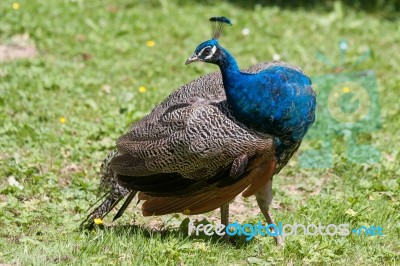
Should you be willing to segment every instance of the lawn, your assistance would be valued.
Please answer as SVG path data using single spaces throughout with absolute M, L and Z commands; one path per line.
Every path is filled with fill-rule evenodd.
M 2 0 L 0 7 L 0 264 L 15 265 L 81 264 L 114 265 L 298 265 L 302 264 L 395 265 L 400 263 L 400 134 L 399 76 L 400 66 L 400 14 L 350 8 L 337 2 L 331 5 L 302 8 L 242 4 L 238 1 L 229 1 L 213 4 L 209 1 L 188 2 L 156 1 L 100 0 L 16 1 Z M 128 129 L 130 124 L 146 114 L 175 89 L 201 75 L 218 70 L 214 65 L 199 64 L 183 65 L 196 46 L 210 37 L 208 17 L 222 14 L 233 20 L 233 26 L 226 29 L 219 42 L 233 54 L 242 68 L 275 58 L 300 66 L 313 79 L 318 95 L 317 122 L 297 154 L 274 180 L 274 196 L 273 211 L 276 220 L 286 223 L 349 224 L 351 228 L 374 225 L 382 227 L 384 236 L 288 236 L 283 247 L 276 247 L 272 238 L 259 236 L 248 242 L 238 237 L 228 244 L 215 237 L 188 236 L 184 223 L 185 215 L 143 218 L 134 203 L 122 218 L 111 224 L 111 216 L 104 220 L 105 226 L 89 232 L 79 230 L 79 224 L 87 216 L 87 210 L 97 198 L 98 172 L 102 160 L 114 147 L 115 140 Z M 330 89 L 348 78 L 368 89 L 370 108 L 364 120 L 357 124 L 338 122 L 329 111 Z M 254 198 L 234 203 L 231 221 L 254 223 L 264 220 L 256 207 Z M 216 223 L 219 217 L 218 211 L 206 215 L 189 218 Z M 353 104 L 361 102 L 350 98 L 341 103 L 351 117 Z M 348 40 L 346 56 L 338 45 L 341 40 Z

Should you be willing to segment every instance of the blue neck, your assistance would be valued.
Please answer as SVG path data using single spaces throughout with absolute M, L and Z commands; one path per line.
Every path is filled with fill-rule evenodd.
M 228 51 L 221 47 L 222 52 L 217 63 L 220 69 L 222 74 L 224 87 L 228 102 L 236 119 L 237 119 L 242 123 L 249 127 L 265 133 L 272 133 L 270 132 L 265 132 L 265 118 L 273 116 L 271 115 L 272 109 L 269 108 L 270 112 L 264 109 L 264 114 L 260 114 L 260 107 L 263 105 L 268 105 L 268 102 L 264 101 L 258 91 L 257 86 L 248 86 L 248 84 L 252 84 L 255 80 L 253 74 L 242 73 L 239 68 L 237 63 L 233 56 Z
M 225 49 L 220 46 L 219 47 L 219 48 L 221 51 L 220 55 L 216 63 L 219 66 L 224 78 L 227 78 L 224 76 L 224 72 L 229 71 L 234 75 L 240 73 L 240 70 L 236 61 L 232 55 Z M 224 83 L 225 85 L 225 81 L 224 79 Z

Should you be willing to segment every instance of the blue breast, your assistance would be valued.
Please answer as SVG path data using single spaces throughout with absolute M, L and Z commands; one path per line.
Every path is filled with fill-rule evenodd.
M 274 66 L 256 74 L 248 74 L 240 72 L 235 69 L 226 69 L 223 74 L 226 93 L 228 101 L 236 118 L 247 126 L 261 132 L 270 134 L 279 138 L 282 143 L 287 144 L 300 142 L 315 119 L 315 112 L 316 98 L 311 86 L 311 82 L 309 78 L 298 70 L 283 66 Z

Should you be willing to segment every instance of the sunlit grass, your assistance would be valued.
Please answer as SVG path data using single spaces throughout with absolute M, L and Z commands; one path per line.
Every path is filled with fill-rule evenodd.
M 1 1 L 0 43 L 9 43 L 13 36 L 27 33 L 40 54 L 32 59 L 7 61 L 0 64 L 0 263 L 21 265 L 70 264 L 216 265 L 281 264 L 397 264 L 400 259 L 399 189 L 400 111 L 398 100 L 400 57 L 399 53 L 400 33 L 399 23 L 339 6 L 329 12 L 303 9 L 291 10 L 259 6 L 248 8 L 232 3 L 204 4 L 189 3 L 177 5 L 169 1 L 100 1 L 7 1 Z M 346 136 L 341 134 L 332 137 L 332 169 L 305 169 L 300 167 L 297 156 L 274 180 L 276 220 L 288 223 L 348 223 L 355 227 L 363 225 L 379 225 L 384 228 L 385 237 L 312 237 L 298 236 L 288 237 L 284 248 L 275 247 L 271 238 L 258 237 L 247 244 L 229 245 L 216 239 L 189 237 L 178 228 L 184 216 L 167 216 L 161 219 L 167 230 L 149 231 L 152 220 L 140 217 L 133 207 L 113 226 L 91 232 L 78 231 L 78 224 L 85 218 L 87 209 L 96 198 L 96 190 L 99 180 L 97 172 L 102 160 L 113 147 L 117 137 L 127 130 L 130 123 L 142 117 L 174 90 L 200 75 L 217 70 L 215 66 L 202 64 L 183 66 L 196 45 L 210 37 L 208 19 L 211 15 L 224 15 L 232 19 L 234 25 L 226 29 L 220 41 L 236 58 L 243 68 L 260 61 L 267 61 L 277 57 L 300 66 L 312 77 L 335 72 L 334 67 L 326 65 L 315 57 L 318 51 L 326 55 L 336 65 L 340 65 L 339 40 L 349 40 L 348 63 L 370 48 L 373 55 L 359 65 L 345 64 L 344 72 L 375 70 L 378 81 L 382 123 L 379 129 L 359 135 L 359 142 L 370 144 L 380 151 L 380 162 L 373 164 L 354 164 L 347 159 Z M 236 214 L 231 218 L 244 222 L 262 221 L 262 215 L 252 217 Z M 299 153 L 320 143 L 306 142 Z M 10 186 L 10 176 L 20 185 Z M 110 226 L 110 219 L 105 219 L 105 224 Z

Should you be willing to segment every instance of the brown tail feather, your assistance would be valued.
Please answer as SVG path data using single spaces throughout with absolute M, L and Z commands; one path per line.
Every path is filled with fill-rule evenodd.
M 198 214 L 208 212 L 218 208 L 234 199 L 239 193 L 246 189 L 243 193 L 243 196 L 247 197 L 253 195 L 260 188 L 271 179 L 275 169 L 276 161 L 268 161 L 262 163 L 253 169 L 248 176 L 230 186 L 219 188 L 199 194 L 187 197 L 178 198 L 168 197 L 152 197 L 142 193 L 139 194 L 139 199 L 146 201 L 142 206 L 142 212 L 144 216 L 158 215 L 162 215 L 170 213 Z
M 176 213 L 197 214 L 207 212 L 215 209 L 229 202 L 249 185 L 248 179 L 243 179 L 238 182 L 230 186 L 216 189 L 200 194 L 188 197 L 180 198 L 171 198 L 153 197 L 145 201 L 145 202 L 142 206 L 142 212 L 144 216 L 161 215 L 171 213 Z
M 247 179 L 248 177 L 251 181 L 250 182 L 251 184 L 242 194 L 243 197 L 248 197 L 253 195 L 270 180 L 271 180 L 274 173 L 276 167 L 276 163 L 275 160 L 270 160 L 272 161 L 267 161 L 262 164 L 258 167 L 253 170 L 248 176 Z
M 139 192 L 138 196 L 138 200 L 141 201 L 143 200 L 144 201 L 154 198 L 148 195 L 143 192 Z

